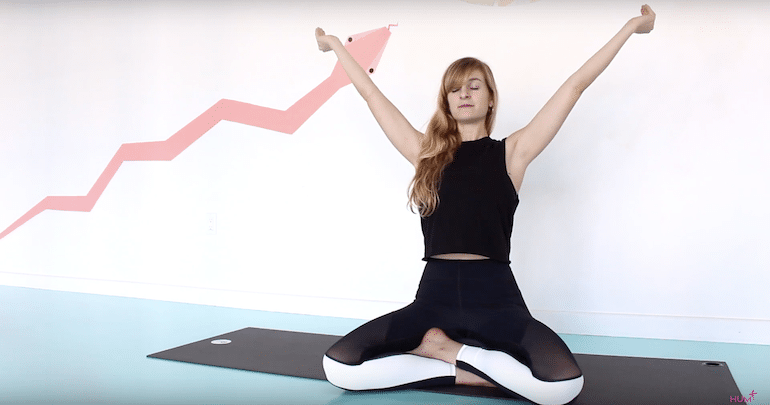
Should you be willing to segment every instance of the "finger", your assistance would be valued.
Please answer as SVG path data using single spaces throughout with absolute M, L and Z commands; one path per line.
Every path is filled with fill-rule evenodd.
M 655 16 L 655 14 L 649 5 L 646 4 L 642 6 L 642 15 L 650 15 Z
M 315 31 L 316 38 L 317 37 L 325 35 L 325 34 L 324 30 L 319 27 L 317 27 Z

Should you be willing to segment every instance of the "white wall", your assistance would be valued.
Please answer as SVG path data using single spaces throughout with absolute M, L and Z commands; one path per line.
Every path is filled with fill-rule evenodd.
M 770 344 L 768 225 L 768 114 L 770 83 L 767 79 L 770 10 L 764 2 L 668 2 L 651 5 L 659 15 L 653 34 L 632 37 L 610 67 L 583 96 L 552 145 L 530 166 L 522 190 L 513 239 L 512 267 L 532 312 L 557 332 Z M 336 35 L 345 36 L 397 23 L 373 80 L 416 127 L 423 129 L 433 110 L 440 77 L 450 61 L 471 54 L 491 64 L 502 96 L 494 138 L 499 139 L 526 124 L 562 82 L 639 11 L 636 2 L 517 1 L 506 7 L 481 6 L 457 0 L 398 2 L 69 2 L 0 4 L 0 95 L 0 232 L 48 195 L 85 195 L 122 143 L 164 140 L 223 98 L 284 110 L 330 75 L 335 56 L 317 51 L 312 31 L 317 25 Z M 125 162 L 91 212 L 45 211 L 0 240 L 0 284 L 322 315 L 370 318 L 402 306 L 412 299 L 423 265 L 419 219 L 406 209 L 406 189 L 413 170 L 391 146 L 351 85 L 336 94 L 292 136 L 228 121 L 220 123 L 171 162 Z M 205 232 L 209 212 L 217 215 L 217 235 Z

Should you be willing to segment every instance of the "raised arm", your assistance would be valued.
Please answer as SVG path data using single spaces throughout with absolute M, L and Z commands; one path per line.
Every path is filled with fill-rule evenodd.
M 390 141 L 405 158 L 416 167 L 420 149 L 420 138 L 423 134 L 416 130 L 393 104 L 384 96 L 361 66 L 356 61 L 345 48 L 337 37 L 330 35 L 326 35 L 322 29 L 317 28 L 316 33 L 319 49 L 325 52 L 333 50 L 346 73 L 357 90 L 367 103 L 369 108 L 380 126 Z
M 643 5 L 641 11 L 641 15 L 628 21 L 620 31 L 563 84 L 536 115 L 528 125 L 513 134 L 506 139 L 509 153 L 508 158 L 508 166 L 517 189 L 521 184 L 525 170 L 531 161 L 541 153 L 554 137 L 566 119 L 571 110 L 584 91 L 605 69 L 610 63 L 629 37 L 635 33 L 649 33 L 654 27 L 655 14 L 649 6 Z

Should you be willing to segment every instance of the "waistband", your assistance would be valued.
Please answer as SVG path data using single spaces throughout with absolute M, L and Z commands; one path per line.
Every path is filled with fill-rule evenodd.
M 455 274 L 462 277 L 477 278 L 492 278 L 501 277 L 505 278 L 512 277 L 510 265 L 493 259 L 465 260 L 446 259 L 428 258 L 423 274 L 423 278 L 427 277 L 432 278 L 436 277 L 445 278 L 451 274 Z
M 509 265 L 492 259 L 478 260 L 460 260 L 430 259 L 426 264 L 416 297 L 417 301 L 431 305 L 436 305 L 458 307 L 474 307 L 525 306 L 522 296 Z

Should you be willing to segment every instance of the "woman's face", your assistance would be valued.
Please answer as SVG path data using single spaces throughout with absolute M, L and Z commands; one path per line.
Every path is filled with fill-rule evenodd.
M 450 112 L 454 119 L 459 123 L 472 123 L 480 121 L 484 121 L 489 110 L 491 101 L 488 87 L 480 70 L 473 70 L 465 79 L 454 88 L 450 88 L 447 96 Z

